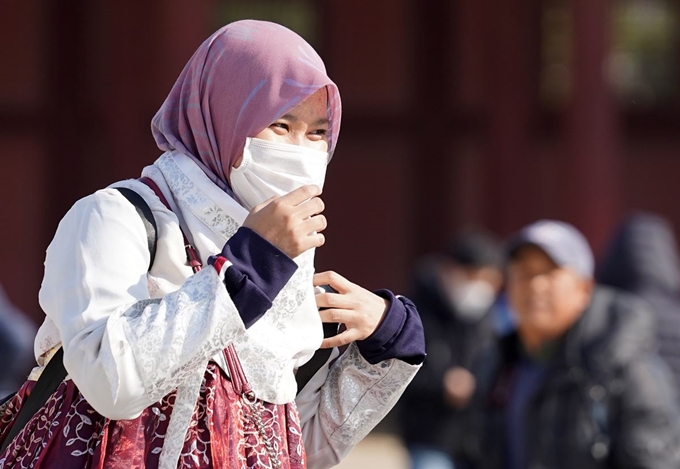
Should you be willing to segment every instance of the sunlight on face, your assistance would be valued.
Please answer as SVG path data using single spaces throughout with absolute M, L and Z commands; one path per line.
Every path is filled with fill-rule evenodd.
M 538 247 L 529 245 L 520 249 L 510 262 L 507 282 L 508 294 L 511 305 L 518 317 L 520 329 L 531 330 L 547 339 L 557 337 L 564 333 L 583 312 L 590 300 L 590 282 L 582 278 L 574 271 L 568 268 L 557 266 L 549 256 Z
M 274 121 L 271 125 L 260 132 L 254 137 L 261 139 L 279 143 L 304 146 L 324 152 L 328 151 L 328 138 L 329 126 L 327 106 L 328 98 L 325 86 L 307 98 L 290 111 Z M 234 168 L 238 167 L 242 160 L 242 154 L 234 164 Z

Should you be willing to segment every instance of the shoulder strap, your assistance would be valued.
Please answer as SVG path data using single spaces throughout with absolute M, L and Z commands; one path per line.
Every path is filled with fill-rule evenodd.
M 327 362 L 332 352 L 332 349 L 318 349 L 307 363 L 297 369 L 295 376 L 297 384 L 297 393 L 298 395 L 311 379 Z M 323 328 L 324 338 L 329 338 L 335 336 L 340 332 L 338 323 L 323 323 Z M 329 285 L 321 285 L 320 288 L 327 292 L 332 292 L 336 293 L 338 292 Z
M 157 237 L 157 227 L 155 219 L 150 208 L 144 199 L 136 191 L 126 188 L 114 188 L 117 190 L 134 206 L 140 217 L 145 227 L 147 234 L 147 239 L 150 256 L 150 261 L 148 269 L 149 271 L 153 265 L 156 253 Z
M 67 374 L 63 364 L 63 349 L 60 347 L 46 366 L 42 373 L 22 407 L 13 424 L 9 432 L 5 437 L 0 448 L 0 455 L 4 452 L 10 443 L 48 399 L 56 390 Z
M 44 406 L 47 401 L 67 375 L 63 362 L 63 349 L 60 347 L 46 366 L 22 407 L 14 422 L 10 431 L 3 440 L 0 446 L 0 454 L 2 454 L 10 443 L 40 408 Z M 150 258 L 149 271 L 154 263 L 157 241 L 157 226 L 152 211 L 144 199 L 136 192 L 127 188 L 115 188 L 135 207 L 146 229 Z M 151 187 L 157 194 L 161 194 L 157 188 Z M 160 200 L 167 206 L 167 202 L 164 197 Z M 149 185 L 146 181 L 142 180 L 145 184 Z
M 322 367 L 328 360 L 333 349 L 329 348 L 327 349 L 321 349 L 317 350 L 309 361 L 297 369 L 295 376 L 297 384 L 297 393 L 299 394 L 311 379 Z M 334 337 L 338 332 L 338 323 L 323 323 L 324 338 Z
M 194 274 L 202 269 L 202 264 L 195 248 L 189 241 L 184 231 L 180 225 L 180 231 L 182 232 L 187 260 L 187 265 L 191 266 Z M 168 201 L 156 183 L 150 177 L 143 177 L 138 180 L 152 189 L 159 199 L 170 212 L 173 211 Z M 155 243 L 151 259 L 153 264 L 155 254 Z

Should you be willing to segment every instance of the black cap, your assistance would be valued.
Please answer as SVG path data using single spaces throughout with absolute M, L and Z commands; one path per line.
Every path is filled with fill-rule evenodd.
M 447 254 L 451 258 L 459 265 L 472 267 L 493 267 L 502 268 L 504 261 L 504 256 L 502 243 L 491 234 L 484 231 L 477 230 L 475 231 L 465 231 L 456 236 L 447 249 Z

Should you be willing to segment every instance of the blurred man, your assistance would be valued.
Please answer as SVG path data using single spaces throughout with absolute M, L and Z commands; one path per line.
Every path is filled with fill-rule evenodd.
M 418 306 L 425 331 L 428 355 L 422 368 L 400 401 L 403 433 L 411 457 L 413 469 L 453 469 L 452 454 L 464 431 L 461 416 L 475 390 L 475 378 L 469 371 L 479 352 L 489 346 L 494 337 L 494 323 L 490 311 L 502 282 L 502 250 L 500 244 L 490 235 L 479 232 L 467 232 L 456 239 L 445 256 L 425 259 L 416 270 L 414 301 Z
M 670 367 L 674 375 L 676 386 L 680 390 L 680 258 L 678 254 L 677 243 L 671 224 L 663 218 L 657 215 L 640 213 L 632 216 L 622 223 L 611 242 L 598 274 L 599 283 L 622 289 L 635 294 L 648 301 L 654 311 L 657 323 L 657 338 L 659 345 L 659 354 Z
M 33 342 L 36 330 L 35 326 L 19 311 L 10 303 L 0 286 L 0 362 L 3 366 L 0 370 L 0 401 L 8 395 L 17 391 L 26 379 L 35 362 L 33 351 Z
M 540 221 L 522 230 L 510 244 L 507 277 L 507 290 L 511 308 L 517 315 L 517 333 L 502 340 L 495 354 L 488 357 L 486 374 L 480 377 L 473 407 L 475 416 L 469 420 L 469 458 L 475 468 L 521 469 L 534 468 L 677 468 L 680 464 L 680 418 L 669 373 L 665 365 L 654 353 L 654 322 L 643 303 L 631 296 L 603 288 L 593 288 L 593 256 L 585 238 L 571 225 L 554 221 Z

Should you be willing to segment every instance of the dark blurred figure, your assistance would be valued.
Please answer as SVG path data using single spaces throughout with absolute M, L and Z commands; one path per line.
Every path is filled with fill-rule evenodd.
M 10 303 L 1 287 L 0 289 L 0 361 L 2 365 L 0 369 L 0 401 L 8 395 L 17 391 L 24 382 L 35 363 L 33 346 L 36 330 L 35 326 L 19 311 Z
M 502 282 L 502 246 L 490 234 L 469 231 L 456 238 L 444 255 L 429 257 L 419 262 L 415 272 L 413 300 L 418 306 L 425 332 L 428 356 L 422 368 L 400 401 L 403 433 L 415 469 L 449 469 L 454 467 L 452 457 L 455 447 L 465 430 L 460 417 L 474 392 L 475 379 L 469 371 L 478 354 L 492 343 L 494 335 L 494 321 L 490 311 Z
M 598 272 L 598 282 L 637 294 L 649 302 L 655 312 L 657 323 L 657 336 L 659 347 L 659 354 L 670 367 L 674 374 L 677 386 L 680 390 L 680 259 L 678 255 L 677 243 L 670 223 L 662 217 L 651 214 L 636 214 L 624 221 L 617 230 Z
M 478 375 L 478 389 L 471 406 L 466 449 L 469 463 L 475 468 L 512 469 L 541 468 L 589 469 L 594 468 L 680 468 L 680 418 L 670 373 L 661 359 L 655 355 L 655 332 L 652 314 L 637 297 L 603 287 L 595 287 L 593 281 L 593 256 L 587 241 L 572 225 L 553 221 L 541 221 L 527 227 L 511 241 L 508 251 L 507 290 L 509 302 L 517 317 L 517 332 L 500 340 L 498 346 L 484 361 L 486 371 Z

